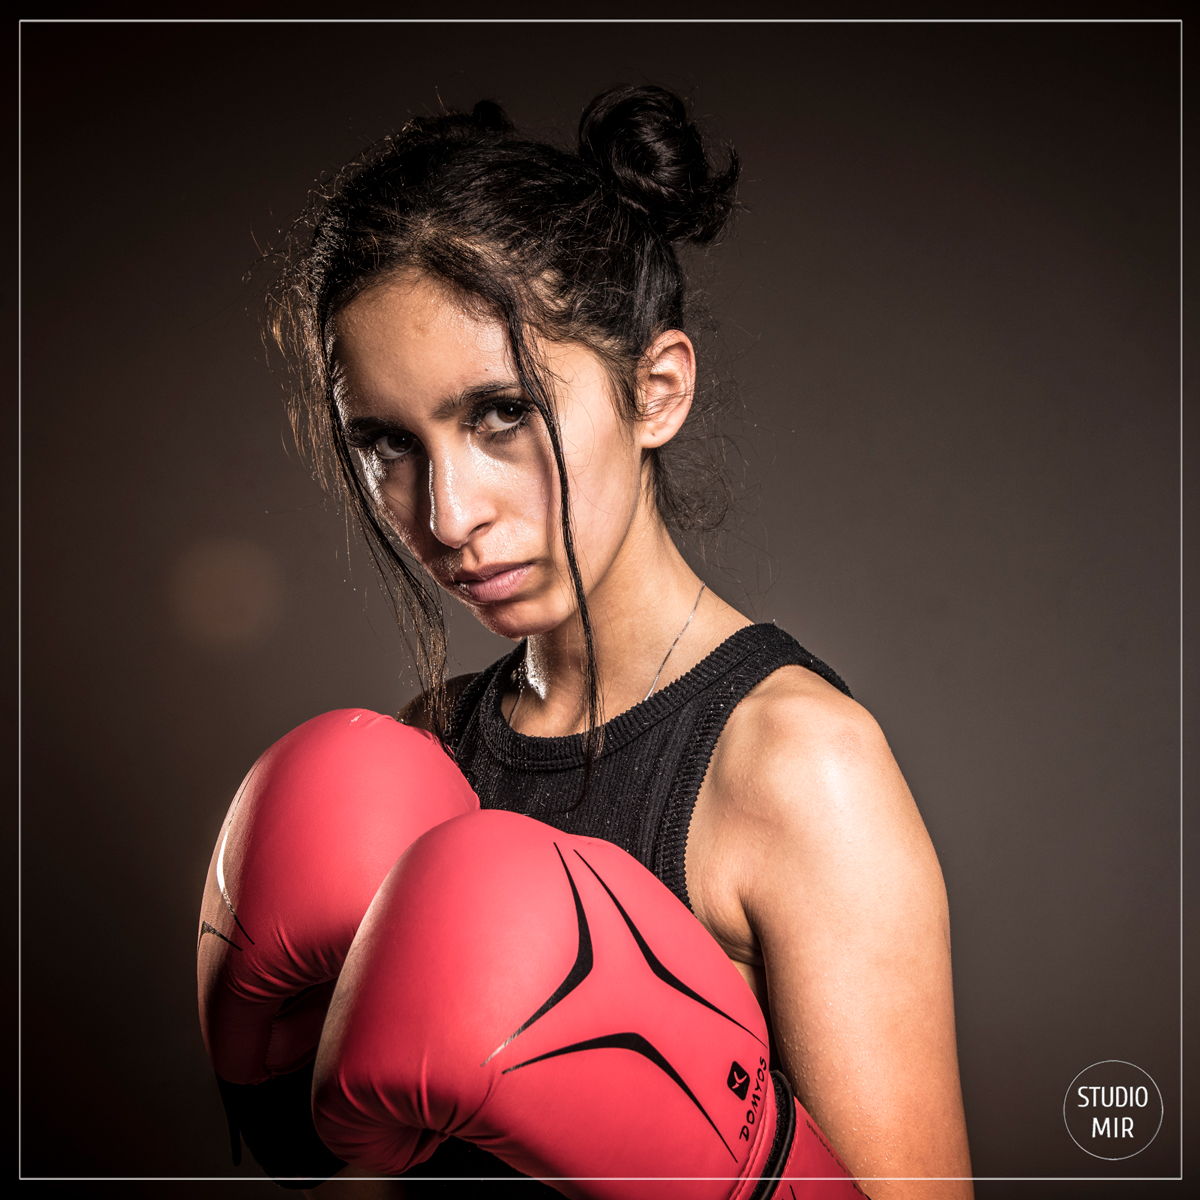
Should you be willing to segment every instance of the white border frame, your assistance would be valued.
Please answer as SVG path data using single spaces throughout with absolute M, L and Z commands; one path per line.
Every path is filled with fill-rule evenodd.
M 1177 18 L 541 18 L 21 18 L 18 23 L 18 142 L 17 431 L 18 444 L 17 555 L 17 672 L 18 875 L 17 1086 L 18 1181 L 165 1182 L 169 1181 L 264 1182 L 263 1178 L 242 1176 L 26 1176 L 21 1169 L 23 1052 L 20 1038 L 23 1008 L 22 961 L 23 710 L 20 702 L 23 680 L 23 608 L 21 587 L 23 555 L 23 266 L 21 237 L 23 232 L 23 69 L 21 32 L 26 24 L 185 24 L 189 25 L 290 24 L 299 25 L 408 24 L 439 25 L 492 24 L 580 24 L 799 25 L 971 24 L 978 25 L 1174 24 L 1179 28 L 1179 333 L 1179 733 L 1179 1174 L 1172 1176 L 1102 1176 L 862 1177 L 862 1181 L 957 1180 L 969 1178 L 979 1182 L 1182 1182 L 1184 1146 L 1184 733 L 1184 457 L 1184 194 L 1183 153 L 1184 104 L 1183 21 Z M 557 1179 L 647 1180 L 661 1178 L 713 1179 L 719 1177 L 546 1177 Z M 487 1182 L 479 1177 L 431 1176 L 428 1181 Z

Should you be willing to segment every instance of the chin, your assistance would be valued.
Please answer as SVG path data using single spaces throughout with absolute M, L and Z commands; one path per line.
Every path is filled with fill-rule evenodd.
M 492 633 L 516 642 L 524 638 L 548 632 L 558 627 L 570 614 L 558 612 L 547 612 L 545 606 L 534 601 L 514 601 L 485 605 L 465 605 L 475 618 Z

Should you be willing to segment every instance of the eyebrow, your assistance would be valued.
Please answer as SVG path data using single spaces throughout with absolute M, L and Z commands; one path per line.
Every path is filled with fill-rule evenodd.
M 443 401 L 435 407 L 432 414 L 435 419 L 448 419 L 454 417 L 464 409 L 471 407 L 496 395 L 504 392 L 521 391 L 521 386 L 518 380 L 492 381 L 466 389 L 454 396 Z

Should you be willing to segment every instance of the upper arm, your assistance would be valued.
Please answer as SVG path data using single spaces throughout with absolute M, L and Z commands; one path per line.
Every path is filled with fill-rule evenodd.
M 970 1175 L 954 1033 L 948 907 L 938 860 L 911 795 L 876 723 L 861 707 L 830 689 L 792 680 L 759 695 L 712 761 L 710 812 L 722 815 L 726 895 L 743 916 L 763 968 L 777 1053 L 803 1102 L 858 1175 Z M 870 1184 L 875 1196 L 902 1195 L 903 1185 Z M 963 1185 L 946 1184 L 947 1195 L 962 1194 Z
M 397 721 L 417 728 L 432 732 L 432 725 L 427 708 L 427 698 L 425 693 L 420 693 L 403 706 L 396 715 Z M 477 673 L 468 673 L 451 678 L 446 685 L 449 705 L 452 708 L 465 689 L 475 677 Z

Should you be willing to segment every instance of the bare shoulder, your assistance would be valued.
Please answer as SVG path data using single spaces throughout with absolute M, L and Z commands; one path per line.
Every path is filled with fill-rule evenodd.
M 918 874 L 939 891 L 940 873 L 926 829 L 881 728 L 865 708 L 807 669 L 790 665 L 771 674 L 734 709 L 719 740 L 699 797 L 688 848 L 689 881 L 723 907 L 733 904 L 754 923 L 755 898 L 777 893 L 786 876 L 793 894 L 842 896 L 873 872 Z
M 422 692 L 408 702 L 396 715 L 396 721 L 417 728 L 432 731 L 432 726 L 427 709 L 427 696 Z M 476 678 L 477 673 L 468 673 L 454 677 L 447 681 L 447 689 L 450 706 L 454 705 L 472 680 Z
M 779 668 L 752 689 L 730 716 L 721 740 L 725 747 L 746 750 L 751 742 L 779 745 L 779 735 L 788 734 L 787 744 L 797 737 L 808 743 L 830 742 L 847 749 L 858 748 L 863 737 L 870 738 L 878 734 L 878 726 L 865 708 L 812 671 L 797 665 Z
M 733 711 L 718 742 L 709 773 L 718 792 L 741 805 L 752 804 L 760 816 L 792 821 L 821 815 L 825 804 L 851 804 L 858 810 L 870 802 L 875 789 L 862 790 L 864 784 L 898 772 L 881 727 L 863 706 L 802 666 L 781 667 L 753 689 Z

